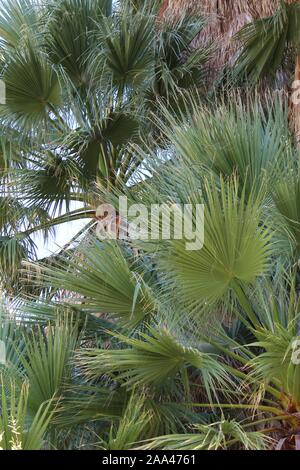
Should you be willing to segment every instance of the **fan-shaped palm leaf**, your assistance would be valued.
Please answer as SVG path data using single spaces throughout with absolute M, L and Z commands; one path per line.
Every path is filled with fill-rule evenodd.
M 204 386 L 209 397 L 216 395 L 216 384 L 230 384 L 229 377 L 222 365 L 215 356 L 184 345 L 165 330 L 157 330 L 150 328 L 148 333 L 141 333 L 139 338 L 133 339 L 120 335 L 115 336 L 131 348 L 112 350 L 82 350 L 77 353 L 77 357 L 86 376 L 90 378 L 96 378 L 103 374 L 107 374 L 116 380 L 124 383 L 129 387 L 152 385 L 160 387 L 166 386 L 170 380 L 174 379 L 177 374 L 182 374 L 184 383 L 186 368 L 192 366 L 199 370 Z
M 212 179 L 206 182 L 203 202 L 207 202 L 205 209 L 205 236 L 203 249 L 195 251 L 187 251 L 185 240 L 171 240 L 169 251 L 158 261 L 167 274 L 167 278 L 173 280 L 184 303 L 188 304 L 192 309 L 199 308 L 199 302 L 209 302 L 221 300 L 224 295 L 231 289 L 238 290 L 238 286 L 244 286 L 253 284 L 257 277 L 266 273 L 271 252 L 270 231 L 261 225 L 261 204 L 260 197 L 251 195 L 247 202 L 243 191 L 240 198 L 237 182 L 221 183 L 220 192 Z
M 167 117 L 168 125 L 163 125 L 163 130 L 176 148 L 176 155 L 195 167 L 195 171 L 199 171 L 198 167 L 217 176 L 229 177 L 234 174 L 238 175 L 241 187 L 245 186 L 248 195 L 255 190 L 259 191 L 264 184 L 272 184 L 279 177 L 278 172 L 282 171 L 286 162 L 292 159 L 293 153 L 292 143 L 289 137 L 289 129 L 287 113 L 287 109 L 282 102 L 278 100 L 272 103 L 268 99 L 268 108 L 264 109 L 263 104 L 257 99 L 245 105 L 239 96 L 232 94 L 230 104 L 216 105 L 216 109 L 212 110 L 203 106 L 199 107 L 194 99 L 186 101 L 186 105 L 189 109 L 189 118 L 184 125 L 180 125 L 165 111 Z
M 67 290 L 71 293 L 69 300 L 80 306 L 83 312 L 95 314 L 109 314 L 118 318 L 121 323 L 128 326 L 133 326 L 144 320 L 145 316 L 154 311 L 155 307 L 152 301 L 149 289 L 143 280 L 142 276 L 134 265 L 135 260 L 129 251 L 128 256 L 115 242 L 102 243 L 96 239 L 82 245 L 73 259 L 62 258 L 58 266 L 46 267 L 39 267 L 42 271 L 42 283 Z M 68 270 L 64 270 L 67 264 Z M 75 293 L 73 298 L 71 292 Z
M 298 48 L 300 44 L 299 32 L 300 18 L 300 7 L 299 2 L 286 2 L 282 1 L 280 7 L 273 16 L 267 18 L 263 18 L 247 25 L 237 34 L 237 39 L 242 41 L 244 47 L 237 61 L 235 73 L 238 76 L 245 76 L 252 82 L 256 82 L 263 77 L 267 76 L 274 75 L 283 62 L 284 54 L 288 45 Z
M 20 359 L 30 386 L 30 393 L 28 399 L 28 405 L 31 410 L 37 411 L 42 404 L 54 397 L 59 398 L 63 388 L 70 379 L 71 369 L 71 365 L 70 361 L 78 340 L 78 329 L 76 324 L 70 318 L 57 320 L 55 327 L 49 325 L 48 329 L 44 332 L 39 330 L 36 337 L 33 333 L 26 342 L 26 354 L 22 353 Z
M 56 73 L 47 60 L 39 51 L 35 50 L 32 44 L 28 43 L 22 51 L 15 52 L 11 57 L 8 63 L 2 78 L 6 85 L 6 104 L 2 106 L 2 113 L 6 116 L 13 116 L 17 122 L 26 128 L 36 125 L 45 120 L 47 115 L 52 106 L 58 106 L 61 101 L 61 92 L 58 78 Z

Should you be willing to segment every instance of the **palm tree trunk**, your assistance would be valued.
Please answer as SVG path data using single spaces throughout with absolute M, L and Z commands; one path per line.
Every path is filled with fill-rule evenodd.
M 210 64 L 211 68 L 212 81 L 218 76 L 218 72 L 226 65 L 234 62 L 238 46 L 232 40 L 232 36 L 243 26 L 248 22 L 255 19 L 272 15 L 276 10 L 280 4 L 280 0 L 235 0 L 163 0 L 159 16 L 167 20 L 177 17 L 185 11 L 189 11 L 193 10 L 205 16 L 208 15 L 211 19 L 208 26 L 195 42 L 195 46 L 203 46 L 213 38 L 219 43 L 219 50 L 212 59 Z M 296 56 L 295 75 L 295 79 L 293 89 L 289 102 L 289 111 L 290 127 L 295 139 L 298 148 L 300 148 L 300 51 Z M 285 0 L 288 5 L 296 2 L 300 3 L 300 0 Z
M 290 110 L 289 108 L 290 125 L 292 133 L 294 134 L 297 147 L 300 148 L 300 51 L 297 49 L 295 68 L 294 82 L 292 88 L 292 93 L 290 97 L 289 104 Z M 286 0 L 286 4 L 300 3 L 300 0 Z
M 272 15 L 276 10 L 280 4 L 280 0 L 180 0 L 163 0 L 161 6 L 159 17 L 169 21 L 179 16 L 187 11 L 193 11 L 209 19 L 208 24 L 193 43 L 193 47 L 206 47 L 211 43 L 212 37 L 217 47 L 217 52 L 213 54 L 209 64 L 211 72 L 211 81 L 217 78 L 219 72 L 226 66 L 234 63 L 239 47 L 237 41 L 232 41 L 232 37 L 246 24 L 256 19 L 263 17 Z

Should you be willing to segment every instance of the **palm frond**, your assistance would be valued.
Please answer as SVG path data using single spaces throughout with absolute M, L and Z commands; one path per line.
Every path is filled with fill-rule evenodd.
M 71 369 L 70 361 L 75 350 L 78 339 L 78 328 L 76 324 L 74 325 L 70 319 L 65 318 L 57 320 L 55 327 L 49 325 L 46 331 L 39 330 L 37 335 L 32 334 L 30 338 L 26 341 L 26 350 L 20 358 L 25 373 L 30 384 L 30 393 L 28 399 L 28 405 L 30 409 L 34 411 L 38 410 L 42 403 L 46 402 L 54 398 L 59 398 L 63 388 L 70 379 Z
M 239 423 L 233 420 L 229 421 L 223 418 L 223 421 L 207 425 L 194 425 L 195 433 L 177 434 L 163 436 L 155 438 L 148 443 L 140 447 L 140 449 L 185 450 L 223 450 L 232 447 L 238 443 L 242 444 L 244 450 L 265 450 L 270 443 L 270 439 L 265 436 L 262 432 L 251 432 L 243 430 Z
M 145 319 L 147 315 L 153 313 L 155 306 L 152 301 L 150 289 L 145 283 L 142 276 L 134 266 L 135 261 L 130 252 L 123 251 L 115 242 L 102 243 L 95 239 L 82 245 L 73 259 L 61 258 L 59 265 L 50 267 L 37 267 L 42 273 L 42 283 L 70 291 L 69 302 L 77 305 L 81 304 L 82 312 L 99 315 L 108 314 L 117 319 L 124 325 L 135 326 Z M 70 267 L 65 271 L 66 263 Z
M 32 44 L 28 43 L 26 47 L 21 51 L 15 52 L 10 58 L 4 73 L 1 77 L 4 81 L 6 85 L 6 104 L 2 106 L 1 115 L 13 117 L 16 123 L 26 128 L 39 125 L 46 120 L 47 114 L 52 106 L 58 106 L 61 102 L 61 91 L 60 86 L 56 72 L 41 52 L 36 50 Z
M 270 234 L 269 230 L 261 225 L 260 214 L 260 197 L 253 195 L 246 202 L 245 191 L 240 198 L 237 182 L 221 183 L 220 191 L 212 179 L 207 181 L 204 190 L 203 202 L 206 202 L 205 213 L 205 235 L 203 248 L 195 251 L 187 251 L 185 240 L 171 240 L 169 250 L 159 261 L 160 266 L 167 273 L 167 278 L 174 281 L 184 302 L 188 304 L 192 309 L 199 308 L 199 302 L 211 302 L 221 300 L 230 289 L 234 290 L 237 283 L 244 286 L 253 284 L 257 278 L 267 272 L 271 251 Z M 202 200 L 199 198 L 198 203 Z
M 178 374 L 182 374 L 182 379 L 184 384 L 187 367 L 192 366 L 199 370 L 206 392 L 210 398 L 216 394 L 216 384 L 229 384 L 230 380 L 222 365 L 215 356 L 184 345 L 184 344 L 172 337 L 168 331 L 149 328 L 149 333 L 141 333 L 139 338 L 132 339 L 122 335 L 115 336 L 129 348 L 113 350 L 83 350 L 78 352 L 77 356 L 84 374 L 90 379 L 98 378 L 101 374 L 106 374 L 130 388 L 140 386 L 166 387 Z
M 240 55 L 237 60 L 235 74 L 238 77 L 247 77 L 251 83 L 255 82 L 266 76 L 270 76 L 274 75 L 282 64 L 284 53 L 288 45 L 296 46 L 299 45 L 299 36 L 300 8 L 295 1 L 290 4 L 282 1 L 280 6 L 274 15 L 270 17 L 260 19 L 247 25 L 239 31 L 236 37 L 241 41 L 244 47 Z
M 34 417 L 30 419 L 30 413 L 28 405 L 29 389 L 28 384 L 24 384 L 19 391 L 15 385 L 12 381 L 8 396 L 5 395 L 4 389 L 2 386 L 1 401 L 0 432 L 0 448 L 4 450 L 40 450 L 44 447 L 45 436 L 51 417 L 49 410 L 51 402 L 40 407 Z

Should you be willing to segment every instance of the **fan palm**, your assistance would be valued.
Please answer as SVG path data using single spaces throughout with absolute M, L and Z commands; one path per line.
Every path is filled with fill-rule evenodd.
M 65 0 L 44 2 L 9 0 L 0 6 L 0 38 L 1 58 L 0 77 L 6 84 L 6 103 L 1 106 L 1 134 L 4 165 L 1 169 L 3 203 L 17 205 L 18 209 L 1 227 L 2 273 L 19 266 L 19 260 L 25 257 L 34 258 L 33 234 L 40 229 L 47 235 L 48 227 L 80 219 L 95 219 L 98 202 L 91 193 L 96 183 L 109 189 L 128 182 L 142 163 L 132 149 L 132 144 L 150 139 L 155 130 L 149 117 L 156 110 L 159 99 L 174 107 L 175 96 L 196 86 L 201 88 L 205 83 L 204 67 L 208 55 L 207 51 L 189 51 L 191 39 L 203 28 L 203 19 L 188 15 L 181 18 L 172 26 L 156 24 L 156 7 L 147 4 L 139 11 L 126 0 L 116 9 L 110 0 Z M 13 274 L 8 272 L 6 280 L 7 286 Z
M 174 450 L 299 448 L 300 377 L 299 368 L 299 157 L 289 131 L 286 102 L 279 96 L 275 102 L 264 98 L 243 100 L 243 92 L 227 94 L 222 101 L 201 102 L 201 89 L 188 100 L 184 91 L 203 84 L 203 66 L 208 56 L 207 50 L 194 52 L 188 47 L 204 22 L 188 15 L 175 20 L 175 24 L 161 22 L 157 15 L 160 2 L 121 1 L 122 8 L 114 9 L 108 0 L 63 0 L 46 2 L 7 0 L 0 13 L 1 72 L 7 83 L 7 100 L 0 110 L 2 135 L 0 157 L 3 187 L 0 209 L 2 281 L 9 285 L 2 295 L 3 307 L 0 319 L 1 362 L 0 447 L 6 449 L 95 449 L 108 450 L 167 449 Z M 126 195 L 129 203 L 142 203 L 150 212 L 154 203 L 162 208 L 162 216 L 156 214 L 151 221 L 154 238 L 100 240 L 94 230 L 96 207 L 102 200 L 115 206 L 120 195 Z M 64 250 L 49 259 L 34 261 L 33 233 L 40 228 L 47 237 L 51 226 L 80 218 L 94 218 Z M 267 62 L 260 62 L 260 72 L 266 71 L 274 47 L 274 21 L 280 36 L 284 28 L 295 33 L 291 12 L 298 13 L 298 3 L 283 3 L 274 17 L 246 26 L 241 35 L 263 30 L 271 46 L 259 51 L 260 58 L 268 54 Z M 188 203 L 189 232 L 176 238 L 174 212 Z M 245 67 L 250 54 L 244 53 L 239 71 L 255 78 L 257 68 Z M 169 239 L 160 232 L 169 214 Z M 204 204 L 204 220 L 190 208 Z M 200 245 L 190 251 L 191 231 Z M 30 259 L 18 268 L 31 249 Z M 143 213 L 139 222 L 150 223 Z
M 94 330 L 98 343 L 91 348 L 81 347 L 76 354 L 73 364 L 77 375 L 59 390 L 56 386 L 58 403 L 52 425 L 62 430 L 67 426 L 78 426 L 92 421 L 100 425 L 101 442 L 97 444 L 102 448 L 132 448 L 137 446 L 136 441 L 143 439 L 147 441 L 141 448 L 185 449 L 230 448 L 239 445 L 247 449 L 265 448 L 272 445 L 272 439 L 285 439 L 290 442 L 289 435 L 297 438 L 299 399 L 299 365 L 292 363 L 293 345 L 298 336 L 297 330 L 299 303 L 293 280 L 289 281 L 290 294 L 285 293 L 285 279 L 280 276 L 279 287 L 267 280 L 258 282 L 253 290 L 249 281 L 240 304 L 231 306 L 232 313 L 248 332 L 251 341 L 242 343 L 234 333 L 235 327 L 224 327 L 218 322 L 210 322 L 209 331 L 205 326 L 205 316 L 185 315 L 182 319 L 179 313 L 184 311 L 183 305 L 177 314 L 174 301 L 168 310 L 161 296 L 157 291 L 157 306 L 153 313 L 153 321 L 150 317 L 134 325 L 111 324 L 107 329 Z M 39 368 L 36 362 L 40 355 L 30 354 L 25 372 L 31 363 L 29 375 L 26 371 L 34 398 L 40 389 L 33 375 Z M 45 352 L 43 378 L 49 369 L 51 354 Z M 137 387 L 145 393 L 142 402 L 134 398 Z M 62 279 L 72 281 L 72 274 L 63 269 L 61 273 Z M 77 300 L 78 313 L 84 314 L 85 302 L 83 297 L 81 303 Z M 124 426 L 128 422 L 132 423 L 131 433 L 126 433 Z M 218 289 L 217 281 L 212 278 L 210 284 L 212 289 Z M 188 294 L 187 285 L 181 286 L 179 281 L 180 292 Z M 114 323 L 116 318 L 113 309 L 108 315 Z M 159 407 L 160 421 L 163 415 L 163 423 L 159 422 L 155 407 Z M 164 289 L 173 291 L 174 287 L 166 284 Z M 61 361 L 53 358 L 57 366 L 62 366 Z M 48 267 L 46 275 L 49 280 L 50 271 Z M 78 276 L 82 267 L 78 264 Z M 188 257 L 185 264 L 191 264 Z M 53 271 L 53 279 L 58 271 Z M 120 305 L 123 299 L 119 296 Z
M 297 438 L 299 399 L 298 393 L 299 365 L 292 363 L 293 345 L 297 337 L 299 302 L 294 278 L 286 278 L 279 272 L 269 279 L 268 274 L 274 266 L 273 234 L 262 210 L 266 195 L 256 191 L 245 196 L 245 189 L 239 187 L 236 177 L 208 178 L 200 172 L 189 171 L 184 160 L 174 158 L 171 174 L 167 163 L 159 162 L 160 173 L 139 187 L 139 195 L 146 204 L 151 198 L 151 187 L 158 198 L 168 196 L 170 202 L 183 200 L 204 201 L 207 207 L 207 231 L 203 249 L 190 254 L 179 240 L 141 242 L 139 256 L 133 253 L 131 245 L 121 241 L 101 242 L 97 239 L 83 240 L 75 253 L 67 254 L 51 266 L 47 264 L 29 265 L 34 283 L 52 287 L 44 296 L 17 306 L 16 316 L 27 330 L 36 318 L 40 326 L 24 334 L 25 345 L 16 341 L 16 351 L 22 350 L 22 355 L 8 355 L 16 362 L 11 374 L 5 374 L 6 385 L 3 389 L 6 399 L 10 397 L 9 379 L 15 380 L 19 387 L 28 382 L 30 391 L 28 406 L 31 416 L 36 416 L 41 406 L 48 406 L 47 416 L 51 417 L 43 436 L 47 446 L 73 448 L 82 445 L 104 449 L 127 448 L 199 449 L 212 448 L 266 448 L 273 445 L 273 440 L 281 445 L 295 445 Z M 80 429 L 84 424 L 90 429 L 82 441 Z M 187 177 L 179 186 L 179 175 L 184 171 Z M 70 293 L 62 298 L 58 295 L 62 288 Z M 90 316 L 96 314 L 100 321 L 90 322 Z M 134 199 L 135 187 L 127 194 Z M 6 328 L 3 338 L 11 334 Z M 137 388 L 142 399 L 136 399 Z M 69 310 L 73 315 L 65 317 Z

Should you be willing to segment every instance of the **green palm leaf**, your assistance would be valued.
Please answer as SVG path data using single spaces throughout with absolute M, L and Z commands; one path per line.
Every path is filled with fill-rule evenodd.
M 50 5 L 51 16 L 46 28 L 46 48 L 49 53 L 50 59 L 54 64 L 62 66 L 77 86 L 86 85 L 90 86 L 86 62 L 92 46 L 99 46 L 99 42 L 95 40 L 95 35 L 96 23 L 102 23 L 103 16 L 110 15 L 112 4 L 111 0 L 61 0 L 58 2 L 53 2 Z
M 214 302 L 222 299 L 231 288 L 235 289 L 237 284 L 244 286 L 253 284 L 259 276 L 267 272 L 269 259 L 271 253 L 270 232 L 261 225 L 261 205 L 260 197 L 251 196 L 247 202 L 243 191 L 240 198 L 237 182 L 221 183 L 220 191 L 212 179 L 206 182 L 203 202 L 206 202 L 205 209 L 205 236 L 203 249 L 193 251 L 186 251 L 186 241 L 171 240 L 169 251 L 159 261 L 161 268 L 165 270 L 167 278 L 175 282 L 179 293 L 184 303 L 195 309 L 199 308 L 199 302 Z
M 200 371 L 204 387 L 210 398 L 215 392 L 216 384 L 222 385 L 229 384 L 229 377 L 221 364 L 213 354 L 203 353 L 195 348 L 186 346 L 175 338 L 167 330 L 150 328 L 148 333 L 141 333 L 137 339 L 115 334 L 118 339 L 131 348 L 112 350 L 103 350 L 95 349 L 77 352 L 77 356 L 84 374 L 90 379 L 94 379 L 105 373 L 129 387 L 152 385 L 158 387 L 165 386 L 179 374 L 185 375 L 186 368 L 193 366 Z
M 116 427 L 112 426 L 107 441 L 101 439 L 99 446 L 105 450 L 129 450 L 133 448 L 134 444 L 144 436 L 146 431 L 150 416 L 144 408 L 144 395 L 140 396 L 133 392 L 122 417 Z
M 61 91 L 57 75 L 43 54 L 35 50 L 32 45 L 28 43 L 25 48 L 21 51 L 16 52 L 12 55 L 2 78 L 6 85 L 6 103 L 3 107 L 4 116 L 13 116 L 19 124 L 25 125 L 25 127 L 40 124 L 46 117 L 46 112 L 53 106 L 58 106 L 61 102 Z
M 135 326 L 144 320 L 145 316 L 153 312 L 155 308 L 152 300 L 150 291 L 138 269 L 134 264 L 135 260 L 130 252 L 123 251 L 115 242 L 102 243 L 96 239 L 81 245 L 73 259 L 62 257 L 57 266 L 42 266 L 37 268 L 42 271 L 42 283 L 51 286 L 55 286 L 59 289 L 67 289 L 71 293 L 68 300 L 79 306 L 83 312 L 94 314 L 108 314 L 118 319 L 122 325 Z M 65 268 L 66 265 L 70 266 L 66 272 Z M 81 296 L 82 302 L 77 294 Z
M 30 393 L 28 399 L 28 405 L 31 410 L 37 411 L 42 404 L 54 398 L 59 398 L 63 388 L 70 379 L 71 369 L 71 359 L 77 344 L 78 336 L 78 328 L 71 318 L 58 319 L 54 327 L 49 325 L 46 334 L 40 329 L 35 337 L 33 333 L 26 342 L 26 354 L 22 354 L 20 358 L 21 362 L 30 385 Z
M 286 177 L 282 178 L 274 188 L 272 192 L 272 196 L 277 210 L 283 220 L 283 225 L 280 230 L 285 229 L 288 233 L 288 238 L 297 255 L 299 253 L 300 241 L 300 181 L 298 172 L 290 168 L 289 174 Z
M 12 381 L 8 396 L 5 396 L 4 387 L 2 387 L 1 398 L 0 435 L 0 449 L 5 450 L 41 450 L 44 444 L 44 439 L 51 417 L 49 410 L 51 402 L 40 407 L 34 417 L 30 419 L 30 414 L 28 405 L 29 389 L 28 384 L 23 384 L 20 391 Z
M 229 421 L 224 419 L 220 422 L 217 422 L 210 425 L 194 425 L 195 433 L 177 434 L 162 436 L 156 438 L 140 448 L 141 449 L 185 450 L 225 450 L 238 443 L 242 444 L 244 450 L 262 450 L 266 449 L 270 441 L 262 432 L 246 432 L 237 421 L 233 420 Z
M 245 187 L 247 195 L 255 190 L 259 191 L 264 185 L 271 186 L 284 169 L 286 162 L 292 159 L 293 153 L 292 143 L 290 139 L 287 112 L 283 103 L 278 100 L 272 103 L 268 99 L 268 107 L 264 109 L 263 104 L 258 100 L 244 104 L 239 96 L 232 94 L 230 104 L 217 105 L 214 111 L 204 106 L 199 107 L 194 99 L 187 101 L 186 105 L 189 109 L 189 119 L 184 119 L 186 125 L 182 126 L 165 110 L 164 114 L 167 118 L 167 126 L 162 124 L 162 129 L 169 139 L 175 145 L 177 158 L 182 158 L 190 165 L 192 164 L 200 175 L 202 169 L 211 175 L 212 171 L 218 178 L 221 174 L 225 178 L 234 174 L 238 176 L 241 187 Z
M 33 32 L 41 19 L 42 13 L 42 9 L 37 7 L 37 2 L 30 0 L 7 0 L 2 3 L 0 9 L 0 44 L 3 49 L 7 47 L 16 48 L 24 37 L 24 32 Z
M 255 83 L 264 77 L 274 75 L 282 64 L 285 51 L 289 44 L 295 47 L 299 47 L 300 6 L 297 1 L 290 4 L 282 1 L 280 6 L 276 13 L 271 17 L 260 19 L 247 25 L 239 31 L 236 38 L 241 41 L 244 47 L 240 55 L 237 60 L 234 72 L 236 77 L 247 77 L 251 83 Z
M 123 13 L 113 29 L 109 21 L 104 22 L 100 25 L 99 32 L 99 40 L 103 45 L 103 49 L 99 58 L 100 60 L 99 66 L 103 64 L 109 73 L 113 85 L 128 86 L 140 86 L 149 76 L 153 76 L 153 47 L 152 49 L 154 21 L 152 17 L 148 15 L 144 16 L 140 14 L 133 16 L 129 16 Z

